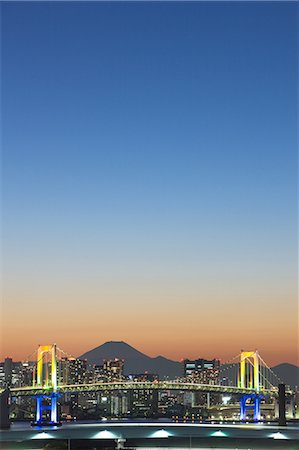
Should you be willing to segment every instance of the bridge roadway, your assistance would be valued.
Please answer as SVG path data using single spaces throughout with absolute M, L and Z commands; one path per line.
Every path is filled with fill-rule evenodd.
M 57 390 L 61 393 L 99 392 L 112 391 L 143 390 L 165 390 L 182 391 L 203 392 L 235 394 L 246 394 L 257 393 L 253 388 L 242 388 L 235 386 L 230 386 L 214 385 L 191 383 L 176 381 L 133 382 L 123 381 L 125 382 L 106 382 L 86 384 L 60 385 Z M 52 388 L 47 388 L 35 386 L 28 387 L 10 388 L 11 395 L 16 397 L 23 396 L 47 395 L 52 392 Z M 277 395 L 277 389 L 261 389 L 258 393 Z
M 130 421 L 117 421 L 113 423 L 105 422 L 63 424 L 61 428 L 53 427 L 41 427 L 31 428 L 28 423 L 13 423 L 11 429 L 0 431 L 0 447 L 4 450 L 29 449 L 38 449 L 48 447 L 92 450 L 93 449 L 116 449 L 118 442 L 122 443 L 124 449 L 169 449 L 216 449 L 266 449 L 293 450 L 298 449 L 299 429 L 295 424 L 283 428 L 276 425 L 254 424 L 186 424 L 161 421 L 134 422 Z M 62 446 L 68 441 L 68 447 Z

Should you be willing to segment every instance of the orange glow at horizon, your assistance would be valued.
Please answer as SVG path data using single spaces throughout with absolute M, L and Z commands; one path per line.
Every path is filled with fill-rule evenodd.
M 160 355 L 178 361 L 187 358 L 218 358 L 224 362 L 239 354 L 241 349 L 252 350 L 258 349 L 261 356 L 271 366 L 285 362 L 298 365 L 298 311 L 295 283 L 286 283 L 282 286 L 279 279 L 271 285 L 268 280 L 258 282 L 249 290 L 243 280 L 219 280 L 218 284 L 209 279 L 165 279 L 146 279 L 140 280 L 120 279 L 117 284 L 114 280 L 99 283 L 97 279 L 82 279 L 52 283 L 45 292 L 44 284 L 28 277 L 17 285 L 11 282 L 5 293 L 5 300 L 2 306 L 2 321 L 0 347 L 2 361 L 7 354 L 11 354 L 14 360 L 26 360 L 31 353 L 37 350 L 37 345 L 55 343 L 66 352 L 76 357 L 108 341 L 124 341 L 140 351 L 152 357 Z
M 200 331 L 193 325 L 189 324 L 178 333 L 174 332 L 180 324 L 176 323 L 173 330 L 164 328 L 164 333 L 157 333 L 158 327 L 157 321 L 154 329 L 157 335 L 153 336 L 153 328 L 144 325 L 142 332 L 139 326 L 134 330 L 128 330 L 119 323 L 114 322 L 114 326 L 119 329 L 117 335 L 106 327 L 101 327 L 98 331 L 95 322 L 86 329 L 82 327 L 79 334 L 75 330 L 72 334 L 69 326 L 64 332 L 63 321 L 58 321 L 57 329 L 53 331 L 47 330 L 27 324 L 20 325 L 19 330 L 20 335 L 26 336 L 26 339 L 19 340 L 19 335 L 14 334 L 8 339 L 9 334 L 7 332 L 5 342 L 2 338 L 1 353 L 1 361 L 9 353 L 14 360 L 26 360 L 28 356 L 37 351 L 38 342 L 55 343 L 66 352 L 76 357 L 108 341 L 123 341 L 152 358 L 160 355 L 172 360 L 181 361 L 187 358 L 191 359 L 195 358 L 220 359 L 222 363 L 229 361 L 240 353 L 241 349 L 257 349 L 268 365 L 272 366 L 286 362 L 298 365 L 298 356 L 295 327 L 284 331 L 282 335 L 277 334 L 274 347 L 270 334 L 253 339 L 250 330 L 245 330 L 241 341 L 235 340 L 233 334 L 228 334 L 224 328 L 220 328 L 216 335 L 210 335 L 207 326 Z M 289 343 L 288 349 L 285 348 L 285 342 Z M 223 332 L 224 339 L 220 338 Z
M 151 347 L 149 342 L 145 342 L 144 344 L 138 344 L 138 340 L 122 340 L 137 350 L 153 358 L 161 355 L 168 359 L 179 362 L 183 362 L 186 359 L 206 358 L 207 359 L 220 359 L 221 363 L 229 362 L 234 357 L 240 353 L 241 349 L 234 348 L 235 352 L 230 353 L 219 347 L 218 353 L 212 348 L 210 349 L 202 350 L 190 347 L 188 351 L 178 353 L 166 348 L 163 352 Z M 299 361 L 296 348 L 286 353 L 282 348 L 280 352 L 265 348 L 264 351 L 259 349 L 259 352 L 269 366 L 274 366 L 283 363 L 289 363 L 299 366 Z M 66 352 L 78 358 L 83 353 L 114 339 L 107 338 L 97 342 L 87 342 L 83 345 L 74 345 L 74 342 L 69 342 L 64 339 L 64 340 L 59 341 L 59 346 L 66 350 Z M 7 356 L 2 353 L 0 359 L 2 361 L 6 358 L 11 358 L 15 361 L 26 361 L 28 356 L 37 351 L 37 346 L 33 347 L 31 346 L 35 343 L 27 343 L 22 346 L 15 344 L 15 351 L 9 356 Z M 35 355 L 29 359 L 36 360 Z M 13 347 L 13 343 L 9 344 Z

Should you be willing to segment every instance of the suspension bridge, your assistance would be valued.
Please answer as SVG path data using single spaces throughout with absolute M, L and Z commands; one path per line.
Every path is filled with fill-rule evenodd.
M 221 366 L 219 377 L 219 384 L 203 384 L 182 378 L 170 381 L 133 381 L 121 380 L 109 382 L 98 382 L 75 384 L 65 384 L 60 382 L 58 375 L 58 368 L 61 361 L 65 358 L 70 356 L 60 349 L 54 344 L 49 345 L 40 345 L 37 350 L 36 363 L 33 368 L 32 377 L 32 385 L 23 387 L 10 387 L 10 395 L 14 397 L 30 396 L 36 398 L 36 414 L 34 425 L 59 424 L 57 401 L 62 394 L 70 393 L 93 392 L 121 391 L 140 390 L 181 391 L 230 394 L 238 394 L 240 398 L 240 421 L 245 420 L 247 410 L 253 411 L 254 420 L 258 421 L 260 417 L 260 407 L 261 401 L 267 394 L 276 397 L 282 382 L 260 356 L 258 351 L 243 351 L 229 362 Z

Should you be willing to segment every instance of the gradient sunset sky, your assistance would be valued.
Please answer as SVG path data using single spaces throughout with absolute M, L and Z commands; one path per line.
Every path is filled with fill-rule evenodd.
M 98 3 L 2 2 L 2 115 L 3 137 L 3 284 L 1 358 L 25 359 L 41 343 L 56 343 L 67 352 L 78 355 L 108 340 L 123 340 L 151 356 L 161 355 L 179 360 L 185 357 L 219 357 L 224 361 L 244 350 L 258 349 L 269 365 L 283 362 L 298 363 L 297 238 L 298 2 L 282 2 Z

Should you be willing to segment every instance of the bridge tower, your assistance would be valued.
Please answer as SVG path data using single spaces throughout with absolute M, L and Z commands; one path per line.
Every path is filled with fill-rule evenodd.
M 39 345 L 37 355 L 37 376 L 35 386 L 48 390 L 48 394 L 41 394 L 36 396 L 36 420 L 33 425 L 59 425 L 57 414 L 57 399 L 58 395 L 57 390 L 57 368 L 56 347 L 56 343 L 51 345 Z M 50 418 L 46 420 L 43 416 L 43 411 L 50 411 Z
M 259 356 L 257 350 L 253 351 L 244 351 L 242 350 L 240 354 L 239 372 L 238 383 L 238 387 L 243 388 L 254 389 L 255 393 L 243 395 L 240 400 L 240 418 L 242 421 L 246 419 L 246 413 L 247 409 L 253 409 L 254 413 L 253 414 L 254 420 L 260 420 L 260 403 L 261 397 L 259 394 L 260 388 L 260 384 L 259 380 L 260 376 L 259 371 Z
M 240 358 L 240 362 L 239 379 L 238 383 L 240 388 L 254 388 L 258 392 L 260 388 L 259 383 L 259 359 L 257 351 L 241 351 Z

